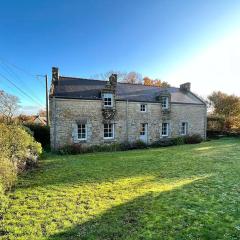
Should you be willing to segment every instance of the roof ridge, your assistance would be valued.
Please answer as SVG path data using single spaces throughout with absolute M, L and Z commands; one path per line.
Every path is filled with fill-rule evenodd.
M 152 86 L 146 85 L 139 83 L 135 83 L 121 82 L 117 82 L 117 84 L 131 85 L 135 86 L 139 86 L 148 87 L 162 89 L 180 89 L 176 87 L 169 87 L 165 88 L 157 86 Z M 77 77 L 65 76 L 58 76 L 61 78 L 67 78 L 82 80 L 97 81 L 103 82 L 107 82 L 109 80 L 102 80 L 98 79 L 86 78 Z

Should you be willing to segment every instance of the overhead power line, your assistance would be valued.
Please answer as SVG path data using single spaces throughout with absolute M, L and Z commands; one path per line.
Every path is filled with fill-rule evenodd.
M 39 106 L 42 108 L 44 106 L 36 100 L 31 96 L 19 87 L 12 81 L 8 78 L 2 74 L 0 72 L 0 76 L 6 80 L 17 89 L 24 95 L 30 99 L 34 102 Z

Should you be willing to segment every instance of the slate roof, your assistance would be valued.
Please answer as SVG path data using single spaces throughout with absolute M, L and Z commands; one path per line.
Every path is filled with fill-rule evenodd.
M 153 86 L 147 86 L 139 84 L 118 83 L 118 81 L 116 91 L 116 100 L 124 100 L 144 102 L 157 102 L 156 97 L 162 93 L 166 91 L 171 94 L 171 102 L 176 103 L 201 104 L 206 104 L 194 94 L 190 92 L 185 92 L 177 88 L 173 87 L 167 88 L 161 88 Z M 91 99 L 101 99 L 100 95 L 101 91 L 106 85 L 107 81 L 88 79 L 76 78 L 59 76 L 58 84 L 54 86 L 54 88 L 52 96 L 60 98 L 68 98 Z

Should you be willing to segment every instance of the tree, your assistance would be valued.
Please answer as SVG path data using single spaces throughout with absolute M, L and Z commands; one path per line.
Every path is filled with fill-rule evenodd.
M 13 122 L 13 120 L 14 116 L 19 108 L 19 101 L 18 97 L 15 96 L 7 93 L 3 91 L 0 91 L 0 117 L 5 123 L 9 124 L 9 123 Z
M 142 77 L 143 76 L 139 73 L 134 71 L 128 72 L 124 72 L 111 70 L 105 73 L 94 75 L 93 78 L 95 78 L 103 80 L 108 80 L 112 73 L 113 74 L 117 74 L 118 83 L 119 82 L 135 84 L 141 84 L 143 80 Z
M 46 117 L 46 110 L 42 109 L 40 109 L 38 113 L 39 116 L 42 117 Z
M 168 82 L 164 81 L 162 81 L 159 79 L 152 80 L 152 79 L 148 77 L 144 77 L 143 79 L 144 83 L 144 85 L 149 86 L 155 86 L 163 88 L 167 88 L 171 86 L 170 85 Z
M 212 107 L 212 112 L 214 115 L 224 117 L 225 120 L 224 123 L 225 128 L 229 130 L 232 129 L 240 128 L 240 97 L 233 95 L 228 95 L 219 91 L 217 92 L 213 92 L 209 97 L 208 95 L 209 105 L 211 109 Z

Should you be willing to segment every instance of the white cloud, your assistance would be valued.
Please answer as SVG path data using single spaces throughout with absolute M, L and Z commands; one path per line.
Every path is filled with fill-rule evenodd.
M 231 94 L 233 93 L 240 96 L 240 32 L 239 32 L 227 37 L 211 46 L 202 52 L 195 56 L 187 62 L 183 63 L 178 69 L 172 70 L 170 74 L 163 78 L 171 83 L 181 84 L 188 81 L 192 83 L 192 90 L 197 93 L 203 96 L 207 96 L 209 94 L 213 91 L 218 90 Z

